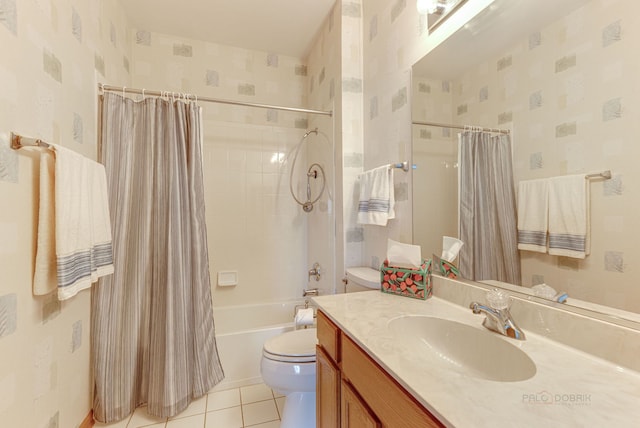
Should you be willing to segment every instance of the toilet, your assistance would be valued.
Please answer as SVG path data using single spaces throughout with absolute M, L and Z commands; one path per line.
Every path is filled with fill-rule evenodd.
M 261 364 L 261 373 L 264 383 L 275 391 L 286 397 L 283 412 L 281 416 L 281 428 L 316 428 L 316 347 L 317 341 L 316 328 L 306 328 L 287 332 L 271 338 L 264 343 Z M 379 271 L 369 268 L 360 267 L 347 269 L 346 293 L 379 289 L 380 285 L 380 276 Z
M 261 372 L 264 383 L 275 391 L 286 396 L 283 413 L 281 417 L 281 428 L 314 428 L 316 424 L 315 406 L 316 402 L 316 346 L 317 340 L 315 328 L 307 328 L 284 333 L 269 339 L 264 343 L 261 364 Z
M 378 290 L 380 289 L 380 271 L 369 267 L 352 267 L 346 269 L 346 293 L 365 291 Z

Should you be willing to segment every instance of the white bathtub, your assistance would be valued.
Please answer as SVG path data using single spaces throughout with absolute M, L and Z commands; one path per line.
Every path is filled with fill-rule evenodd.
M 262 382 L 260 371 L 260 365 L 263 344 L 267 339 L 294 328 L 294 311 L 296 305 L 304 305 L 304 301 L 297 300 L 284 302 L 218 307 L 214 307 L 214 318 L 218 351 L 225 375 L 225 379 L 213 389 L 222 390 L 254 384 Z

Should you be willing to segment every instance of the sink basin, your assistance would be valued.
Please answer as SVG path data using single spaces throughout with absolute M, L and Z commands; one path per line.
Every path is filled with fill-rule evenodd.
M 482 330 L 466 324 L 440 318 L 416 315 L 396 318 L 389 321 L 388 326 L 396 335 L 397 340 L 411 347 L 415 347 L 416 352 L 425 354 L 427 364 L 432 364 L 456 371 L 464 375 L 493 381 L 506 382 L 524 381 L 534 376 L 536 372 L 536 366 L 527 354 L 504 338 L 487 330 Z

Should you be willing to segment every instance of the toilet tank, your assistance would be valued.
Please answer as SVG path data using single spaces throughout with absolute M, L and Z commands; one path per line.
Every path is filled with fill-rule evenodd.
M 380 290 L 380 271 L 369 267 L 352 267 L 346 269 L 346 280 L 347 278 L 346 289 L 346 293 L 354 292 L 376 290 Z

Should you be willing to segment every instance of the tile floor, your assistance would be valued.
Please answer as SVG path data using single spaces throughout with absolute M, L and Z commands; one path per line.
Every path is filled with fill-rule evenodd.
M 189 407 L 180 414 L 172 418 L 166 419 L 154 418 L 146 413 L 146 407 L 140 407 L 128 418 L 115 424 L 106 424 L 96 423 L 95 428 L 238 428 L 280 428 L 280 417 L 284 403 L 284 397 L 274 392 L 263 383 L 244 387 L 220 391 L 214 391 L 203 397 L 192 402 Z

